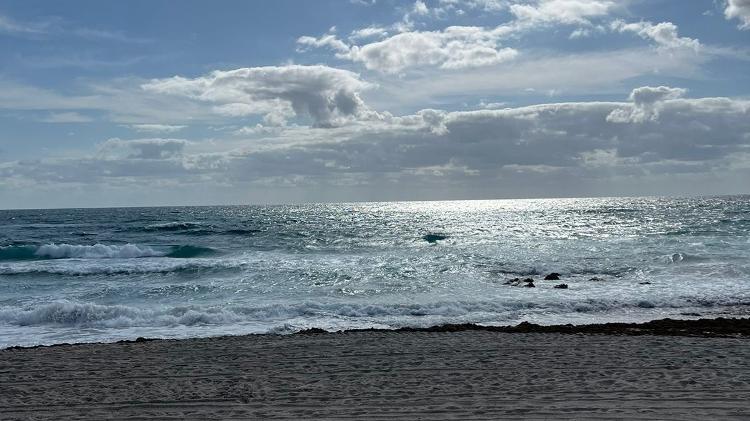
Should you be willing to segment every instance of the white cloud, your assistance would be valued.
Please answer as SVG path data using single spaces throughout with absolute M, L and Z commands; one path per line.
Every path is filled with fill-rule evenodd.
M 156 79 L 142 85 L 145 91 L 185 98 L 212 105 L 215 112 L 223 115 L 234 116 L 264 115 L 270 120 L 280 122 L 289 117 L 310 117 L 316 126 L 331 126 L 339 124 L 349 118 L 356 117 L 368 112 L 358 93 L 369 87 L 358 75 L 349 71 L 323 66 L 308 66 L 290 65 L 286 66 L 244 68 L 227 71 L 215 71 L 205 76 L 194 78 L 175 77 L 164 79 Z
M 429 14 L 429 10 L 424 1 L 420 0 L 416 0 L 413 7 L 412 12 L 413 13 L 419 15 L 425 15 Z
M 670 22 L 663 22 L 656 24 L 649 22 L 645 22 L 627 23 L 621 20 L 616 20 L 611 25 L 612 29 L 619 32 L 632 32 L 644 39 L 649 39 L 655 42 L 659 47 L 671 49 L 676 49 L 683 48 L 698 51 L 701 45 L 698 40 L 686 37 L 679 37 L 677 26 Z
M 351 41 L 358 41 L 373 38 L 383 38 L 389 36 L 388 29 L 380 26 L 371 26 L 363 28 L 352 31 L 348 38 Z M 335 50 L 339 49 L 338 48 L 338 44 L 334 45 L 328 45 Z M 344 43 L 345 48 L 340 51 L 348 51 L 349 46 Z M 309 37 L 313 40 L 317 40 L 315 38 Z M 303 39 L 307 37 L 302 37 L 299 39 Z
M 629 100 L 640 106 L 651 105 L 657 102 L 668 100 L 681 98 L 687 91 L 681 88 L 675 88 L 663 86 L 653 87 L 646 86 L 635 89 L 630 93 Z
M 522 3 L 518 2 L 509 6 L 511 12 L 519 21 L 531 24 L 544 24 L 555 23 L 572 25 L 570 24 L 589 24 L 591 18 L 596 18 L 606 16 L 618 7 L 618 2 L 610 0 L 534 0 L 534 1 Z
M 529 1 L 507 0 L 476 0 L 461 2 L 454 0 L 441 0 L 431 7 L 422 0 L 417 0 L 401 21 L 388 27 L 372 26 L 353 31 L 348 44 L 329 32 L 319 37 L 303 36 L 297 40 L 300 52 L 313 48 L 327 47 L 334 51 L 336 58 L 361 63 L 368 69 L 394 75 L 413 68 L 463 69 L 493 65 L 513 60 L 520 54 L 515 48 L 502 45 L 502 41 L 509 38 L 517 38 L 527 32 L 554 25 L 580 25 L 570 36 L 574 38 L 604 30 L 602 26 L 592 24 L 591 19 L 602 19 L 623 8 L 627 2 L 616 2 L 612 0 L 535 0 Z M 510 21 L 495 27 L 461 26 L 450 26 L 440 30 L 424 31 L 414 30 L 414 17 L 444 17 L 451 11 L 461 15 L 463 9 L 480 10 L 492 13 L 507 9 L 515 17 Z M 375 37 L 379 40 L 361 45 L 357 42 Z M 396 31 L 392 36 L 388 31 Z
M 614 110 L 607 116 L 607 121 L 618 123 L 641 123 L 649 120 L 654 121 L 658 119 L 660 110 L 666 105 L 665 101 L 681 98 L 687 92 L 685 89 L 661 86 L 657 87 L 643 87 L 633 90 L 628 99 L 633 102 L 633 105 Z
M 302 37 L 297 42 L 306 46 L 331 46 L 335 51 L 338 58 L 359 62 L 369 69 L 391 74 L 400 72 L 406 69 L 417 67 L 435 66 L 444 69 L 458 69 L 491 65 L 514 59 L 518 53 L 514 48 L 501 47 L 500 38 L 507 33 L 507 28 L 501 27 L 490 29 L 480 27 L 452 26 L 439 31 L 423 31 L 403 32 L 370 44 L 347 46 L 346 51 L 342 46 L 343 42 L 337 39 L 331 39 L 329 34 L 317 39 L 310 37 Z
M 345 53 L 349 51 L 349 45 L 337 38 L 336 33 L 328 33 L 318 38 L 307 36 L 299 37 L 297 41 L 298 46 L 298 52 L 302 52 L 309 48 L 315 48 L 328 47 L 335 51 L 341 52 Z M 370 32 L 370 28 L 363 28 L 361 34 L 366 34 L 365 36 L 359 35 L 359 37 L 366 38 L 371 35 Z
M 155 124 L 133 124 L 128 127 L 138 132 L 157 133 L 171 133 L 179 131 L 183 129 L 188 126 L 182 125 L 177 125 Z
M 739 27 L 742 29 L 750 29 L 750 0 L 727 0 L 726 2 L 725 15 L 727 19 L 737 19 L 741 22 Z

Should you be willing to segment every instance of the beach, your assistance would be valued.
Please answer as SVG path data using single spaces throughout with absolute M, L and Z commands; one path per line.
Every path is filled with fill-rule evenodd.
M 536 328 L 532 325 L 498 329 L 463 326 L 421 330 L 320 333 L 315 330 L 293 335 L 255 335 L 175 340 L 141 340 L 126 342 L 4 349 L 0 351 L 0 419 L 15 419 L 463 419 L 747 419 L 750 415 L 750 386 L 748 321 L 721 320 L 712 322 L 680 322 L 669 332 L 647 325 L 611 325 L 607 328 Z

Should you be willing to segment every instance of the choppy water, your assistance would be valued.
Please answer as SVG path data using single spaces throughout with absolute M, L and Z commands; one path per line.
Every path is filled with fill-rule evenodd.
M 643 198 L 376 203 L 320 205 L 40 210 L 0 211 L 0 346 L 112 340 L 139 337 L 184 337 L 267 332 L 288 332 L 311 327 L 330 329 L 377 327 L 423 326 L 448 323 L 514 324 L 526 320 L 544 324 L 642 320 L 690 315 L 744 314 L 750 305 L 750 196 L 681 199 Z M 503 284 L 514 277 L 534 277 L 536 289 Z M 549 271 L 561 273 L 561 281 L 541 281 Z M 552 288 L 563 281 L 570 287 L 566 290 Z

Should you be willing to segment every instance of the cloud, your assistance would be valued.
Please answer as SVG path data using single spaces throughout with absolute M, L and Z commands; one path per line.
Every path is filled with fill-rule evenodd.
M 173 179 L 183 183 L 244 187 L 250 186 L 289 189 L 327 188 L 336 191 L 346 188 L 383 193 L 392 192 L 421 192 L 432 191 L 435 199 L 453 191 L 476 197 L 550 195 L 622 194 L 658 186 L 684 192 L 710 193 L 684 180 L 704 182 L 715 178 L 739 189 L 750 167 L 750 101 L 725 98 L 686 98 L 684 89 L 664 87 L 646 87 L 634 89 L 628 102 L 589 102 L 555 103 L 495 110 L 459 111 L 426 110 L 398 117 L 388 116 L 378 120 L 351 121 L 348 125 L 326 129 L 287 127 L 270 134 L 268 141 L 224 148 L 216 144 L 211 151 L 188 151 L 187 141 L 175 139 L 108 140 L 101 145 L 96 156 L 0 164 L 0 187 L 25 183 L 52 184 L 81 183 L 113 185 L 119 183 L 142 184 L 144 179 L 153 180 L 153 186 Z M 622 110 L 632 116 L 647 108 L 659 112 L 645 119 L 612 119 L 612 114 Z
M 646 86 L 634 89 L 630 94 L 629 99 L 639 106 L 653 105 L 653 104 L 667 100 L 681 98 L 687 91 L 681 88 L 675 88 L 663 86 L 653 87 Z
M 383 38 L 389 35 L 387 28 L 379 26 L 371 26 L 363 28 L 352 31 L 348 38 L 351 41 L 359 41 L 367 39 L 376 38 Z M 345 52 L 349 50 L 349 45 L 342 43 L 344 48 L 339 50 Z M 334 50 L 338 48 L 336 46 L 330 45 Z M 316 39 L 312 37 L 307 37 L 314 40 Z M 306 38 L 306 37 L 301 37 L 301 39 Z M 317 44 L 312 46 L 318 46 Z
M 39 119 L 40 122 L 49 123 L 84 123 L 94 121 L 91 117 L 75 112 L 62 112 L 58 113 L 51 113 L 48 115 Z
M 320 38 L 301 37 L 297 43 L 304 46 L 329 46 L 336 52 L 336 57 L 362 63 L 366 68 L 389 74 L 398 73 L 406 69 L 418 67 L 434 66 L 444 69 L 459 69 L 492 65 L 514 59 L 519 53 L 514 49 L 500 46 L 500 38 L 507 33 L 507 28 L 501 27 L 490 29 L 480 27 L 452 26 L 439 31 L 423 31 L 403 32 L 381 40 L 361 45 L 348 45 L 331 34 L 327 34 Z
M 590 19 L 609 15 L 614 10 L 618 7 L 618 3 L 610 0 L 535 0 L 528 3 L 517 3 L 509 6 L 511 13 L 520 21 L 525 23 L 534 25 L 545 24 L 565 24 L 569 25 L 578 24 L 590 24 Z
M 739 28 L 743 29 L 750 29 L 750 0 L 726 0 L 725 17 L 728 19 L 738 19 L 740 22 Z
M 150 40 L 131 36 L 119 31 L 81 27 L 74 27 L 59 18 L 52 18 L 30 22 L 19 22 L 7 16 L 0 14 L 0 34 L 4 33 L 11 35 L 37 39 L 46 39 L 49 37 L 71 36 L 83 39 L 92 40 L 110 41 L 126 43 L 147 43 L 152 41 Z
M 188 126 L 182 125 L 177 125 L 155 124 L 133 124 L 128 127 L 138 132 L 161 133 L 171 133 L 179 131 L 183 129 Z
M 316 126 L 328 127 L 340 124 L 347 119 L 356 117 L 368 111 L 360 98 L 359 93 L 370 86 L 356 74 L 349 71 L 323 66 L 310 66 L 290 65 L 247 68 L 225 71 L 215 71 L 205 76 L 194 78 L 175 77 L 164 79 L 155 79 L 142 85 L 142 89 L 149 92 L 184 98 L 212 105 L 216 113 L 228 116 L 240 116 L 263 115 L 269 120 L 279 122 L 292 117 L 309 117 Z
M 633 105 L 617 109 L 611 112 L 607 117 L 607 121 L 617 123 L 641 123 L 650 120 L 654 121 L 658 119 L 660 110 L 662 109 L 666 101 L 680 98 L 687 92 L 685 89 L 661 86 L 657 87 L 642 87 L 633 90 L 628 99 L 633 102 Z
M 648 22 L 627 23 L 621 20 L 616 20 L 611 25 L 612 29 L 619 32 L 631 32 L 637 34 L 642 38 L 654 41 L 659 47 L 671 49 L 678 49 L 683 48 L 698 51 L 701 45 L 698 40 L 686 37 L 679 37 L 677 26 L 670 22 L 663 22 L 656 24 Z
M 4 33 L 12 35 L 31 35 L 42 34 L 46 32 L 46 27 L 49 25 L 45 23 L 24 23 L 18 22 L 4 15 L 0 15 L 0 33 Z
M 127 159 L 139 159 L 158 160 L 172 158 L 181 155 L 188 141 L 180 139 L 165 139 L 159 138 L 145 139 L 123 140 L 116 138 L 111 138 L 99 145 L 97 156 L 98 159 L 108 160 Z
M 701 75 L 701 66 L 711 58 L 707 55 L 696 54 L 691 50 L 665 50 L 647 47 L 608 51 L 588 52 L 561 55 L 552 53 L 540 57 L 525 53 L 514 61 L 492 66 L 465 69 L 460 72 L 422 72 L 409 77 L 379 81 L 379 90 L 367 93 L 368 104 L 377 108 L 408 111 L 426 104 L 439 104 L 458 99 L 471 102 L 475 101 L 477 96 L 484 97 L 490 92 L 496 96 L 510 97 L 536 95 L 534 92 L 547 92 L 555 90 L 564 94 L 584 95 L 589 94 L 617 94 L 633 79 L 646 76 L 671 77 L 690 79 Z M 533 88 L 533 92 L 525 92 L 527 88 Z
M 337 58 L 363 64 L 368 69 L 388 74 L 396 74 L 414 68 L 435 68 L 451 70 L 490 66 L 514 60 L 519 54 L 517 49 L 503 45 L 503 41 L 510 38 L 518 38 L 527 32 L 554 25 L 569 25 L 586 26 L 575 31 L 573 37 L 579 37 L 601 28 L 592 24 L 591 20 L 597 18 L 601 19 L 623 8 L 627 2 L 617 2 L 610 0 L 535 0 L 526 2 L 493 0 L 479 0 L 464 2 L 452 0 L 440 0 L 433 8 L 423 1 L 417 0 L 400 21 L 388 27 L 372 26 L 352 31 L 347 43 L 330 32 L 319 37 L 303 36 L 297 40 L 298 52 L 303 52 L 310 48 L 330 48 Z M 481 10 L 492 13 L 508 9 L 513 17 L 512 21 L 493 27 L 465 26 L 450 26 L 440 30 L 426 31 L 415 31 L 413 17 L 444 17 L 450 11 L 462 14 L 464 9 Z M 368 43 L 358 43 L 371 38 L 378 39 Z

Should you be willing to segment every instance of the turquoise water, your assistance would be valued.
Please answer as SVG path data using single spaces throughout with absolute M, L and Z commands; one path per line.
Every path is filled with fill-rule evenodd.
M 182 207 L 0 211 L 0 346 L 115 340 L 139 337 L 185 337 L 268 332 L 286 333 L 314 326 L 336 331 L 343 328 L 422 326 L 449 323 L 515 324 L 526 320 L 543 324 L 646 320 L 665 317 L 689 317 L 745 314 L 750 304 L 750 196 L 701 198 L 625 198 L 376 203 L 269 206 Z M 504 284 L 512 278 L 535 278 L 535 289 Z M 559 281 L 541 280 L 550 271 L 562 275 Z M 559 283 L 569 284 L 566 290 L 552 288 Z

